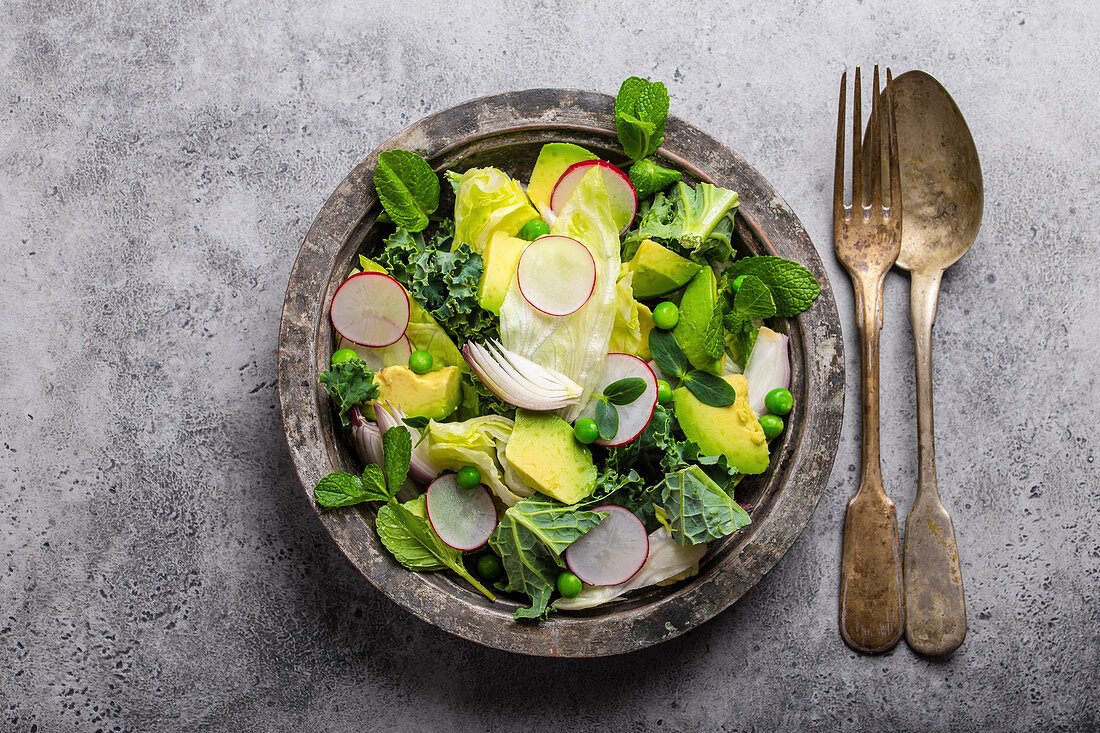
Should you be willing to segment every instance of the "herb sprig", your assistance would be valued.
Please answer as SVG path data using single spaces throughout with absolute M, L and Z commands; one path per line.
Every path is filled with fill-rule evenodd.
M 682 176 L 680 172 L 659 166 L 649 158 L 660 146 L 664 140 L 665 125 L 669 111 L 670 99 L 667 88 L 663 82 L 652 82 L 639 77 L 630 77 L 621 84 L 616 100 L 615 115 L 617 133 L 624 150 L 633 163 L 628 172 L 639 198 L 644 199 L 680 180 Z
M 594 411 L 600 438 L 607 440 L 613 438 L 618 431 L 619 419 L 617 406 L 624 406 L 633 403 L 645 392 L 647 385 L 644 379 L 637 377 L 628 377 L 616 381 L 608 385 L 601 394 L 592 394 L 597 400 Z

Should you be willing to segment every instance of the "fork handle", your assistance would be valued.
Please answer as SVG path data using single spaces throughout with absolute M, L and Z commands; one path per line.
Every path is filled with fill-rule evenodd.
M 882 482 L 879 454 L 879 337 L 882 321 L 883 272 L 873 279 L 852 278 L 857 301 L 857 316 L 860 335 L 862 370 L 862 462 L 860 488 L 848 503 L 845 516 L 840 603 L 840 624 L 842 637 L 851 648 L 866 654 L 880 653 L 895 647 L 903 632 L 904 608 L 901 559 L 895 505 L 886 494 Z
M 904 572 L 906 610 L 905 635 L 910 648 L 925 655 L 940 656 L 951 653 L 963 643 L 967 628 L 964 590 L 953 523 L 939 496 L 936 477 L 934 441 L 931 334 L 935 316 L 942 270 L 924 272 L 913 270 L 911 278 L 911 316 L 914 344 L 918 417 L 918 486 L 916 499 L 906 521 Z

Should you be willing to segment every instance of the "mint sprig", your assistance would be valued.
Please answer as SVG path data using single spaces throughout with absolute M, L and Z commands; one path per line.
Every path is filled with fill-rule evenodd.
M 739 275 L 751 275 L 760 281 L 767 289 L 774 303 L 776 316 L 785 317 L 793 317 L 811 307 L 820 293 L 820 285 L 810 271 L 796 262 L 775 256 L 754 256 L 743 258 L 732 263 L 724 273 L 723 287 L 727 288 Z M 746 278 L 741 285 L 742 290 L 750 279 Z M 733 300 L 737 307 L 737 296 Z M 739 288 L 737 295 L 742 292 Z
M 616 100 L 615 111 L 617 134 L 626 154 L 632 161 L 639 161 L 656 151 L 663 142 L 665 125 L 669 110 L 670 100 L 667 88 L 662 82 L 653 82 L 637 77 L 630 77 L 621 84 Z
M 419 232 L 427 227 L 430 215 L 439 207 L 440 183 L 438 177 L 426 161 L 415 153 L 405 150 L 391 150 L 380 153 L 373 179 L 376 191 L 384 209 L 394 223 L 412 232 Z
M 693 395 L 703 403 L 713 407 L 725 407 L 733 404 L 736 398 L 736 391 L 727 381 L 702 370 L 688 370 L 689 362 L 681 347 L 670 331 L 655 329 L 650 333 L 649 344 L 652 358 L 663 373 L 671 377 L 681 380 Z

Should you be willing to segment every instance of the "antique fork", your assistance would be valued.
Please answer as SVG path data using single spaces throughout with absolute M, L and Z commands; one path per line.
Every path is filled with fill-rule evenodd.
M 901 242 L 902 206 L 891 71 L 886 69 L 886 111 L 879 108 L 879 69 L 874 67 L 874 91 L 870 124 L 872 129 L 870 150 L 861 150 L 862 130 L 860 68 L 856 67 L 853 106 L 852 165 L 852 205 L 844 205 L 844 175 L 846 71 L 841 80 L 834 187 L 834 248 L 837 256 L 848 272 L 855 292 L 862 367 L 862 458 L 860 487 L 847 504 L 844 529 L 840 599 L 840 629 L 846 644 L 860 652 L 872 654 L 891 650 L 902 636 L 904 624 L 903 586 L 895 505 L 883 488 L 880 462 L 879 409 L 879 336 L 882 325 L 883 278 L 899 256 Z M 889 208 L 883 205 L 882 155 L 881 136 L 883 117 L 888 124 Z M 870 204 L 864 202 L 865 186 L 870 189 Z

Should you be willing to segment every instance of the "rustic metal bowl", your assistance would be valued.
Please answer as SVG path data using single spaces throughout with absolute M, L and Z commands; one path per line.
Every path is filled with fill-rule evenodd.
M 673 586 L 643 589 L 624 601 L 583 612 L 554 615 L 540 623 L 514 622 L 511 615 L 517 604 L 505 598 L 494 604 L 445 573 L 412 573 L 401 567 L 384 551 L 373 528 L 374 507 L 319 512 L 320 520 L 343 552 L 373 585 L 412 614 L 453 634 L 484 645 L 526 654 L 549 656 L 597 656 L 623 653 L 666 641 L 710 619 L 736 601 L 777 563 L 806 526 L 825 488 L 840 438 L 844 391 L 843 345 L 835 302 L 824 268 L 804 228 L 784 201 L 756 170 L 718 141 L 677 117 L 668 117 L 665 143 L 657 156 L 660 163 L 683 170 L 686 180 L 707 181 L 738 191 L 742 200 L 735 228 L 739 247 L 761 253 L 773 253 L 804 263 L 822 283 L 822 294 L 813 308 L 798 317 L 770 325 L 791 335 L 793 409 L 786 432 L 773 444 L 773 461 L 767 474 L 746 479 L 738 489 L 738 499 L 754 503 L 751 525 L 710 548 L 697 577 Z M 303 488 L 313 506 L 312 488 L 323 475 L 336 470 L 358 471 L 362 469 L 317 378 L 327 366 L 335 344 L 327 311 L 334 293 L 359 251 L 377 251 L 386 227 L 374 226 L 380 210 L 371 181 L 379 150 L 403 148 L 421 152 L 437 170 L 493 165 L 525 180 L 543 143 L 556 140 L 577 143 L 614 162 L 623 160 L 613 123 L 613 98 L 604 94 L 570 90 L 530 90 L 484 97 L 426 117 L 386 141 L 349 172 L 320 211 L 305 238 L 290 277 L 282 316 L 278 354 L 279 392 L 288 445 Z

